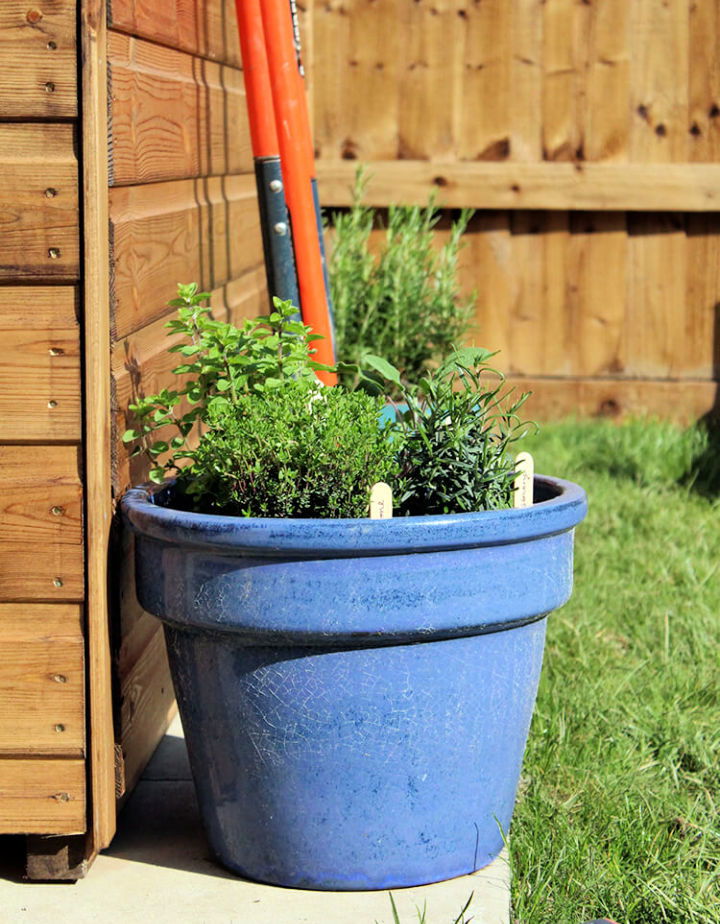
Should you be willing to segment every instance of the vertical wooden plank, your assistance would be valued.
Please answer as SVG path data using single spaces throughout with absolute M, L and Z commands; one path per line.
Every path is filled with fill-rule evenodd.
M 511 83 L 511 100 L 510 104 L 512 160 L 536 162 L 542 158 L 542 135 L 540 121 L 542 109 L 542 0 L 507 0 L 512 10 Z
M 394 0 L 364 0 L 355 4 L 350 17 L 349 54 L 346 64 L 345 105 L 350 109 L 350 131 L 344 142 L 344 154 L 351 153 L 363 161 L 394 159 L 398 153 L 400 64 L 403 58 L 403 32 L 400 26 L 401 6 Z M 321 46 L 320 55 L 325 54 Z
M 720 213 L 687 215 L 686 220 L 687 248 L 687 298 L 685 312 L 686 344 L 683 373 L 689 377 L 711 379 L 720 377 Z
M 441 160 L 455 159 L 455 126 L 460 88 L 460 73 L 461 57 L 457 52 L 463 33 L 461 21 L 467 16 L 464 0 L 417 0 L 407 6 L 403 34 L 405 41 L 404 57 L 405 65 L 399 84 L 400 104 L 398 124 L 399 130 L 399 154 L 400 159 Z
M 720 40 L 720 6 L 716 0 L 695 0 L 690 5 L 689 34 L 689 150 L 688 157 L 689 161 L 715 162 L 720 160 L 720 50 L 717 45 Z
M 545 213 L 518 211 L 511 213 L 511 224 L 514 279 L 510 339 L 510 371 L 517 374 L 528 375 L 537 374 L 543 365 L 543 344 L 546 336 L 553 336 L 544 327 L 543 319 L 544 307 L 544 276 L 542 234 L 544 227 Z
M 630 60 L 629 56 L 631 4 L 624 0 L 605 0 L 585 7 L 589 18 L 588 34 L 586 94 L 580 115 L 584 124 L 584 146 L 586 159 L 590 161 L 627 161 L 630 120 Z
M 570 310 L 575 321 L 572 341 L 573 361 L 571 372 L 577 376 L 621 375 L 625 370 L 626 360 L 623 349 L 623 333 L 626 316 L 628 243 L 625 214 L 620 212 L 592 213 L 576 212 L 571 215 L 571 234 L 569 260 L 569 288 Z
M 686 245 L 683 216 L 679 214 L 628 214 L 630 263 L 628 302 L 630 307 L 626 319 L 624 339 L 627 356 L 627 373 L 632 376 L 658 378 L 675 378 L 682 374 L 685 366 L 686 337 L 685 328 L 686 296 Z
M 324 50 L 315 56 L 312 63 L 312 72 L 315 142 L 317 157 L 356 159 L 357 155 L 357 142 L 352 139 L 350 93 L 346 73 L 350 44 L 350 18 L 344 9 L 343 0 L 330 0 L 314 5 L 313 27 L 315 47 Z M 362 95 L 359 87 L 357 92 Z
M 470 160 L 506 160 L 511 154 L 510 121 L 511 98 L 510 92 L 512 8 L 505 0 L 485 0 L 469 8 L 465 24 L 464 54 L 462 63 L 460 116 L 457 139 L 458 158 Z
M 540 305 L 542 314 L 541 329 L 541 351 L 537 368 L 541 374 L 557 376 L 571 373 L 573 356 L 575 319 L 571 310 L 568 293 L 569 214 L 563 211 L 546 212 L 541 241 L 543 252 L 543 287 Z
M 105 0 L 86 0 L 81 4 L 82 80 L 83 96 L 82 125 L 84 208 L 84 308 L 86 408 L 85 423 L 86 457 L 87 637 L 90 719 L 89 752 L 92 801 L 92 839 L 94 851 L 110 844 L 116 826 L 113 715 L 107 587 L 107 568 L 111 505 L 111 475 L 110 454 L 111 432 L 108 207 L 107 92 L 107 10 Z
M 495 362 L 502 371 L 508 371 L 511 362 L 510 349 L 515 268 L 513 257 L 509 213 L 484 211 L 474 215 L 466 237 L 466 246 L 460 251 L 459 266 L 459 277 L 465 291 L 476 291 L 477 296 L 475 317 L 467 340 L 473 344 L 501 352 Z
M 688 93 L 689 0 L 636 0 L 631 5 L 632 14 L 631 25 L 632 45 L 631 50 L 632 120 L 630 160 L 643 162 L 683 162 L 687 159 L 688 143 L 687 127 Z
M 587 59 L 587 34 L 588 8 L 585 4 L 578 5 L 574 0 L 547 0 L 542 8 L 543 63 L 542 108 L 542 131 L 543 159 L 554 161 L 584 160 L 584 141 L 582 131 L 582 112 L 584 107 L 585 75 Z

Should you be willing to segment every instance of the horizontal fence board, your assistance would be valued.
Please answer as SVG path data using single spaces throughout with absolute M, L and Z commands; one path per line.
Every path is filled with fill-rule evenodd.
M 36 5 L 24 0 L 4 0 L 0 5 L 0 59 L 5 63 L 0 72 L 0 112 L 3 118 L 72 118 L 77 115 L 76 0 L 46 0 Z
M 237 66 L 241 64 L 234 0 L 111 0 L 109 16 L 110 28 L 152 40 L 160 44 Z
M 83 756 L 85 741 L 84 672 L 84 641 L 81 609 L 77 606 L 57 604 L 7 604 L 0 604 L 0 631 L 3 641 L 3 653 L 0 662 L 0 756 L 23 755 Z
M 431 163 L 423 161 L 378 161 L 367 165 L 369 177 L 364 199 L 367 204 L 385 206 L 396 203 L 425 204 L 434 192 L 440 205 L 451 208 L 573 210 L 594 211 L 662 211 L 709 212 L 720 210 L 720 164 L 638 164 L 500 163 Z M 324 206 L 347 206 L 351 204 L 356 165 L 351 162 L 320 160 L 317 165 L 320 194 Z
M 77 288 L 70 286 L 0 286 L 0 335 L 6 345 L 5 356 L 0 371 L 0 440 L 28 441 L 81 440 L 81 392 L 79 346 L 79 326 L 77 316 Z
M 80 473 L 80 449 L 75 446 L 18 446 L 0 446 L 0 600 L 46 600 L 51 601 L 82 600 L 84 595 L 82 521 L 82 487 Z
M 110 165 L 111 185 L 124 185 L 200 176 L 253 172 L 253 166 L 242 71 L 118 33 L 110 33 L 108 47 L 111 93 L 110 132 Z
M 176 296 L 177 282 L 197 281 L 205 290 L 217 288 L 259 265 L 263 258 L 254 175 L 180 181 L 112 189 L 110 195 L 112 295 L 114 314 L 114 338 L 120 339 L 167 313 L 167 302 Z
M 0 834 L 40 834 L 45 835 L 82 834 L 86 829 L 85 794 L 85 761 L 75 759 L 28 759 L 0 758 Z
M 523 409 L 523 415 L 530 419 L 544 421 L 572 416 L 583 417 L 604 417 L 618 419 L 648 415 L 671 420 L 683 425 L 692 423 L 718 408 L 718 383 L 710 381 L 684 381 L 628 379 L 558 378 L 518 377 L 510 376 L 507 383 L 519 392 L 530 391 L 532 395 Z
M 77 279 L 79 272 L 78 169 L 73 126 L 69 124 L 8 123 L 0 125 L 0 281 L 7 280 Z

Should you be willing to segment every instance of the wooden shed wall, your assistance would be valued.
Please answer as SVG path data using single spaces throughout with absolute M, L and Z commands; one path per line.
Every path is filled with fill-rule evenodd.
M 263 312 L 267 304 L 255 183 L 233 0 L 198 0 L 194 4 L 172 0 L 158 5 L 136 0 L 112 0 L 108 35 L 110 283 L 113 425 L 113 491 L 117 497 L 131 484 L 145 480 L 148 468 L 142 459 L 130 460 L 120 435 L 133 423 L 127 409 L 133 399 L 169 384 L 176 359 L 167 353 L 167 301 L 175 296 L 177 283 L 195 281 L 212 293 L 212 304 L 219 316 L 236 320 Z M 173 701 L 161 624 L 140 609 L 134 594 L 131 539 L 126 535 L 116 557 L 120 562 L 116 664 L 120 691 L 119 723 L 126 787 L 131 788 L 165 727 Z
M 82 409 L 79 273 L 80 265 L 76 12 L 74 0 L 48 0 L 38 14 L 26 3 L 7 0 L 0 7 L 0 55 L 6 63 L 0 76 L 0 339 L 4 348 L 0 369 L 0 631 L 3 645 L 0 660 L 0 833 L 78 835 L 86 830 L 85 754 L 86 750 L 85 694 Z
M 366 200 L 380 206 L 394 201 L 424 203 L 433 191 L 446 206 L 478 208 L 462 263 L 467 289 L 478 289 L 476 341 L 500 350 L 510 375 L 535 389 L 534 408 L 539 417 L 571 412 L 616 414 L 643 410 L 684 418 L 698 417 L 714 406 L 720 357 L 717 309 L 720 293 L 720 5 L 717 0 L 608 0 L 598 3 L 561 0 L 308 0 L 303 21 L 322 201 L 325 206 L 346 206 L 357 160 L 368 164 L 372 175 Z

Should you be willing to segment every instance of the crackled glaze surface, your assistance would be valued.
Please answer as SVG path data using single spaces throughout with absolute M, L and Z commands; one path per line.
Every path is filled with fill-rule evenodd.
M 527 510 L 387 521 L 280 521 L 206 517 L 161 507 L 151 493 L 137 488 L 123 500 L 124 514 L 136 533 L 138 595 L 144 607 L 164 619 L 172 669 L 203 816 L 213 848 L 223 863 L 246 876 L 283 885 L 325 889 L 376 889 L 418 884 L 463 874 L 488 864 L 502 848 L 501 830 L 507 833 L 541 666 L 546 614 L 566 601 L 572 588 L 572 530 L 585 514 L 585 496 L 577 486 L 539 476 L 535 489 L 542 502 Z

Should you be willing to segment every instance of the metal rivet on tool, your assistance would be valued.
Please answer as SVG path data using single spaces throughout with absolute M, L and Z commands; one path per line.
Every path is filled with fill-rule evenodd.
M 273 227 L 274 232 L 279 235 L 282 236 L 286 234 L 288 229 L 287 228 L 287 224 L 283 222 L 277 222 Z
M 280 180 L 276 179 L 270 181 L 269 186 L 270 190 L 275 193 L 281 192 L 283 189 L 283 184 Z

